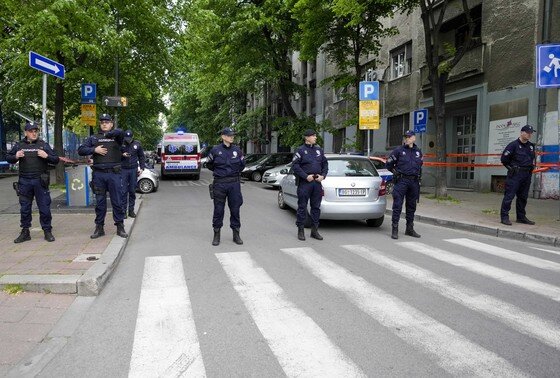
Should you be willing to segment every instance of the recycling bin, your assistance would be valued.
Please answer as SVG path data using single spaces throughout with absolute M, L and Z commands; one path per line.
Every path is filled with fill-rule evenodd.
M 67 206 L 90 206 L 93 202 L 93 193 L 90 187 L 90 183 L 92 178 L 92 171 L 90 166 L 86 165 L 77 165 L 79 166 L 66 167 L 65 172 L 66 196 L 66 202 Z

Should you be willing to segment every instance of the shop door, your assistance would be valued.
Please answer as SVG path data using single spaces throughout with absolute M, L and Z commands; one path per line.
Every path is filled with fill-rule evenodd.
M 476 152 L 476 113 L 469 113 L 463 115 L 455 116 L 454 121 L 455 139 L 454 144 L 455 146 L 454 151 L 459 154 L 468 154 Z M 474 180 L 474 167 L 463 167 L 459 166 L 455 168 L 454 182 L 454 186 L 461 188 L 472 188 Z M 468 164 L 475 161 L 473 156 L 460 156 L 454 159 L 456 163 Z

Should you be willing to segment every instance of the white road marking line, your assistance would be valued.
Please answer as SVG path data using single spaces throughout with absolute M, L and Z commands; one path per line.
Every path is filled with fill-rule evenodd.
M 455 239 L 445 239 L 445 241 L 458 245 L 503 258 L 521 263 L 538 268 L 560 272 L 560 264 L 555 262 L 527 255 L 517 252 L 487 244 L 466 238 L 459 238 Z
M 333 343 L 324 332 L 314 321 L 287 299 L 284 292 L 262 268 L 257 265 L 247 252 L 236 252 L 215 254 L 223 268 L 270 347 L 284 371 L 288 377 L 365 377 L 364 373 Z
M 129 373 L 129 377 L 202 377 L 206 376 L 187 287 L 184 274 L 181 256 L 146 257 L 141 292 Z
M 361 245 L 344 245 L 343 248 L 391 271 L 405 278 L 420 284 L 429 289 L 445 297 L 455 301 L 474 311 L 478 311 L 492 318 L 499 320 L 519 332 L 530 336 L 556 349 L 560 349 L 560 327 L 553 322 L 543 319 L 516 306 L 491 296 L 472 289 L 442 277 L 430 271 L 417 266 L 411 263 L 395 260 L 391 257 L 385 255 L 380 251 L 374 248 Z
M 485 349 L 470 341 L 460 334 L 393 296 L 376 287 L 342 267 L 323 257 L 310 248 L 291 248 L 282 250 L 308 269 L 316 276 L 328 285 L 344 293 L 351 302 L 378 322 L 403 340 L 433 357 L 441 367 L 453 375 L 468 376 L 524 376 L 524 374 L 508 362 L 492 352 Z
M 560 251 L 548 249 L 536 247 L 531 247 L 531 248 L 542 251 L 548 252 L 554 254 L 560 255 Z
M 486 276 L 501 282 L 516 286 L 551 299 L 560 303 L 560 288 L 556 286 L 519 274 L 515 273 L 473 260 L 453 253 L 418 242 L 402 242 L 396 244 L 398 245 L 433 258 L 478 274 Z

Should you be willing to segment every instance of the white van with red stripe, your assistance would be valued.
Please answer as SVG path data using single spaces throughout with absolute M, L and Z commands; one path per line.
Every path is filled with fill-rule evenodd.
M 194 133 L 187 133 L 180 131 L 174 133 L 165 133 L 162 140 L 161 147 L 161 175 L 162 179 L 171 175 L 184 175 L 191 176 L 196 180 L 200 179 L 201 163 L 200 144 L 198 135 Z

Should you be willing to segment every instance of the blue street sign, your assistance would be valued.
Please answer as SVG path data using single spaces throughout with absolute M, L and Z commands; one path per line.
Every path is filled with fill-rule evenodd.
M 379 81 L 362 81 L 359 85 L 359 101 L 372 100 L 379 100 Z
M 428 118 L 428 109 L 418 109 L 420 110 L 415 110 L 413 113 L 413 125 L 415 133 L 421 133 L 426 131 L 427 122 Z
M 29 66 L 40 71 L 57 77 L 64 80 L 65 73 L 65 69 L 63 65 L 59 63 L 42 56 L 30 50 L 29 55 Z
M 96 84 L 94 83 L 85 83 L 81 85 L 81 103 L 84 104 L 95 104 L 96 102 Z
M 538 88 L 547 88 L 560 87 L 560 45 L 556 44 L 557 45 L 536 45 L 536 84 Z

